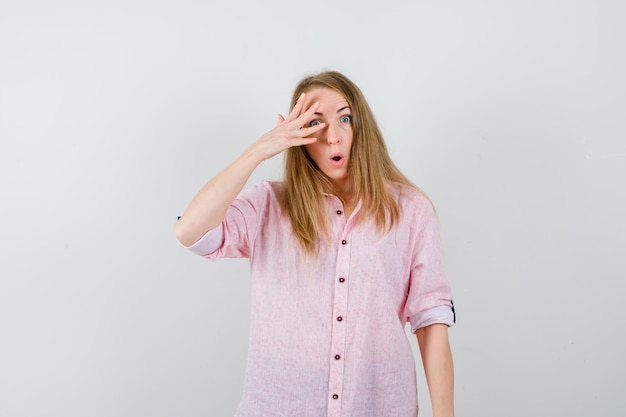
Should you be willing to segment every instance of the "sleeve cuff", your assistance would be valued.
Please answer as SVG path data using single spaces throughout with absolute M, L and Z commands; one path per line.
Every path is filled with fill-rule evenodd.
M 201 256 L 207 255 L 216 251 L 222 244 L 224 238 L 224 234 L 222 224 L 212 229 L 207 232 L 196 242 L 190 246 L 180 245 L 184 247 L 194 253 Z
M 455 314 L 452 306 L 444 305 L 442 306 L 437 306 L 419 313 L 410 318 L 411 328 L 411 332 L 414 333 L 420 328 L 426 327 L 433 324 L 445 324 L 452 327 L 455 321 Z

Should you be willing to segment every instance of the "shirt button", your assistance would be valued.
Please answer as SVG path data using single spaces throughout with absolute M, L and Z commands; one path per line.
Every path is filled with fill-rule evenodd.
M 343 283 L 345 280 L 345 278 L 341 277 L 340 279 L 339 277 L 339 282 Z
M 337 318 L 338 319 L 336 320 L 341 322 L 343 319 L 343 317 L 342 316 L 338 316 Z
M 345 240 L 343 240 L 341 241 L 342 245 L 346 245 L 347 243 L 347 241 Z
M 336 394 L 333 394 L 332 398 L 336 400 L 337 399 L 340 397 Z
M 337 215 L 341 215 L 342 214 L 342 210 L 337 210 L 336 214 L 337 212 Z
M 341 356 L 339 355 L 335 355 L 334 359 L 335 358 L 337 360 L 341 359 Z

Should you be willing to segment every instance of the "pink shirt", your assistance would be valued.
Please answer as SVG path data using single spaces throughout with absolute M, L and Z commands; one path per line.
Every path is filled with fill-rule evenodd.
M 312 261 L 301 253 L 288 219 L 282 215 L 277 195 L 283 189 L 280 182 L 262 182 L 238 197 L 230 207 L 222 224 L 223 236 L 218 242 L 219 248 L 207 254 L 204 238 L 190 248 L 211 260 L 223 257 L 247 257 L 250 261 L 251 289 L 251 318 L 248 360 L 243 394 L 235 417 L 417 417 L 417 393 L 414 357 L 404 330 L 406 322 L 410 323 L 412 331 L 436 323 L 454 324 L 450 285 L 446 277 L 436 217 L 429 201 L 416 190 L 403 186 L 394 187 L 394 192 L 402 211 L 399 226 L 382 236 L 373 221 L 356 222 L 360 214 L 360 203 L 349 218 L 345 218 L 340 200 L 331 194 L 324 197 L 330 214 L 332 241 L 328 244 L 322 243 L 318 260 Z

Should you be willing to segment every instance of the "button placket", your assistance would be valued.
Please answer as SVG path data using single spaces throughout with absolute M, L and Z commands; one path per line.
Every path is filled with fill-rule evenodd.
M 331 346 L 329 361 L 330 361 L 329 386 L 328 394 L 329 396 L 327 416 L 339 417 L 341 412 L 342 396 L 343 392 L 345 355 L 345 344 L 349 317 L 347 317 L 348 295 L 348 283 L 350 255 L 350 238 L 343 231 L 338 248 L 336 274 L 334 289 L 334 297 L 332 323 Z
M 338 198 L 337 200 L 330 204 L 330 214 L 331 224 L 334 232 L 334 236 L 339 239 L 343 234 L 344 230 L 346 226 L 346 221 L 345 216 L 343 216 L 344 211 L 341 203 Z

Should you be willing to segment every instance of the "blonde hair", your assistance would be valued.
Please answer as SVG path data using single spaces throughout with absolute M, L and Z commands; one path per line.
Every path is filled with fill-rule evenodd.
M 327 71 L 303 79 L 295 89 L 291 102 L 290 109 L 294 107 L 301 93 L 316 88 L 328 88 L 336 91 L 343 95 L 351 108 L 352 120 L 353 140 L 350 154 L 349 175 L 354 185 L 355 201 L 362 201 L 360 221 L 372 217 L 382 233 L 390 231 L 397 223 L 401 214 L 399 205 L 395 200 L 389 187 L 390 183 L 399 183 L 418 189 L 408 178 L 401 173 L 390 158 L 384 139 L 373 114 L 360 89 L 350 80 L 339 72 Z M 284 190 L 281 200 L 283 211 L 289 216 L 294 233 L 307 254 L 315 254 L 319 252 L 320 237 L 329 238 L 328 224 L 329 220 L 328 213 L 323 202 L 323 193 L 336 194 L 330 181 L 309 156 L 304 146 L 290 147 L 285 154 L 285 167 Z

